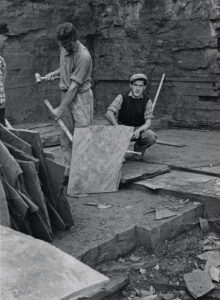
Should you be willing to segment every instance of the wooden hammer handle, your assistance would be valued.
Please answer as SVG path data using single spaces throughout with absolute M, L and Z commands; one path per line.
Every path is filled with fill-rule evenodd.
M 64 123 L 61 119 L 59 119 L 57 120 L 59 124 L 62 129 L 66 134 L 70 141 L 72 142 L 73 138 L 71 134 L 68 129 Z M 49 99 L 45 99 L 44 102 L 47 107 L 50 111 L 52 114 L 53 112 L 53 108 L 49 101 L 47 100 Z

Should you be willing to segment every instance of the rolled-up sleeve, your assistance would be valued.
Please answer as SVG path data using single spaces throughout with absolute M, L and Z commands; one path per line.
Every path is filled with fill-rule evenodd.
M 74 81 L 81 85 L 84 82 L 90 68 L 91 63 L 91 59 L 90 55 L 86 54 L 84 54 L 77 58 L 76 62 L 75 63 L 74 69 L 72 73 L 70 78 Z
M 148 101 L 146 105 L 144 116 L 145 121 L 149 119 L 152 119 L 153 118 L 153 114 L 152 103 L 151 99 L 149 100 Z
M 119 114 L 118 113 L 120 110 L 123 102 L 123 98 L 121 94 L 119 94 L 111 104 L 108 108 L 108 110 L 109 110 L 115 113 L 115 114 Z

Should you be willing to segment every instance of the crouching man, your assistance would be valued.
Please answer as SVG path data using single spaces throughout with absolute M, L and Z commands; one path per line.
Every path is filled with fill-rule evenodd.
M 153 131 L 149 129 L 151 124 L 152 114 L 152 102 L 144 93 L 147 86 L 147 77 L 143 74 L 135 74 L 130 77 L 130 91 L 123 94 L 119 94 L 108 108 L 106 115 L 106 118 L 112 126 L 117 124 L 135 127 L 134 131 L 133 136 L 131 140 L 135 142 L 134 147 L 134 151 L 141 152 L 142 156 L 145 154 L 145 150 L 156 142 L 157 136 Z

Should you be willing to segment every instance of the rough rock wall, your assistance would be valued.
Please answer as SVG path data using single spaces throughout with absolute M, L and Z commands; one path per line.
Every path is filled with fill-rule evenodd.
M 45 109 L 41 102 L 43 98 L 48 97 L 55 103 L 60 98 L 56 83 L 36 86 L 33 79 L 33 73 L 38 72 L 43 74 L 57 67 L 59 51 L 53 36 L 53 27 L 63 21 L 72 21 L 79 29 L 81 37 L 92 53 L 94 64 L 94 88 L 96 99 L 96 109 L 103 112 L 107 106 L 118 93 L 127 89 L 129 76 L 136 72 L 144 72 L 149 76 L 150 82 L 149 90 L 153 99 L 162 74 L 166 72 L 166 79 L 154 115 L 167 118 L 172 124 L 199 127 L 220 128 L 219 66 L 220 36 L 218 32 L 220 16 L 220 4 L 218 0 L 88 0 L 1 0 L 0 18 L 8 22 L 13 32 L 4 51 L 9 68 L 9 74 L 7 83 L 8 109 L 12 120 L 20 121 L 46 118 Z
M 65 21 L 70 21 L 75 23 L 80 29 L 80 33 L 86 43 L 87 36 L 92 30 L 90 17 L 91 17 L 88 1 L 72 0 L 0 0 L 0 22 L 7 22 L 10 32 L 6 47 L 4 47 L 3 52 L 8 68 L 8 74 L 6 83 L 7 105 L 7 115 L 9 120 L 14 123 L 39 121 L 48 119 L 48 115 L 42 100 L 48 98 L 55 105 L 60 100 L 60 94 L 58 88 L 58 82 L 35 84 L 34 74 L 38 72 L 43 75 L 58 68 L 59 66 L 59 49 L 54 36 L 54 30 L 57 25 Z
M 147 0 L 143 1 L 139 0 L 93 1 L 98 23 L 97 28 L 100 35 L 95 44 L 95 66 L 96 94 L 98 107 L 105 107 L 121 89 L 126 90 L 127 86 L 127 79 L 133 72 L 145 72 L 151 80 L 150 93 L 153 99 L 162 74 L 166 72 L 166 80 L 155 110 L 155 115 L 162 116 L 178 126 L 186 126 L 220 128 L 219 66 L 220 34 L 218 39 L 218 19 L 220 18 L 219 1 L 211 0 Z

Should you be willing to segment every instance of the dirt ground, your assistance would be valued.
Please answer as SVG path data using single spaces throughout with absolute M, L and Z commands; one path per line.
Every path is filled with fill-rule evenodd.
M 57 232 L 53 244 L 62 250 L 72 255 L 77 256 L 89 247 L 95 247 L 98 243 L 111 238 L 119 231 L 126 230 L 137 223 L 146 225 L 155 221 L 151 214 L 145 216 L 144 212 L 161 204 L 175 206 L 180 204 L 182 200 L 178 198 L 160 195 L 133 190 L 123 189 L 115 193 L 98 194 L 77 198 L 69 197 L 75 222 L 75 226 L 66 232 Z M 138 295 L 140 289 L 149 290 L 150 286 L 154 286 L 156 290 L 156 294 L 161 296 L 161 293 L 170 293 L 175 296 L 167 299 L 174 299 L 178 297 L 183 300 L 192 299 L 186 291 L 183 281 L 183 274 L 191 271 L 197 267 L 203 267 L 196 257 L 202 250 L 202 242 L 204 235 L 198 226 L 195 230 L 180 236 L 173 240 L 166 243 L 161 251 L 155 254 L 158 261 L 159 269 L 152 268 L 147 270 L 146 274 L 141 274 L 139 270 L 131 270 L 116 272 L 105 272 L 110 278 L 119 275 L 128 274 L 130 283 L 124 291 L 119 295 L 114 295 L 112 299 L 118 300 L 127 299 L 141 299 Z M 145 161 L 188 167 L 198 167 L 220 165 L 220 132 L 189 130 L 161 130 L 157 132 L 159 139 L 165 141 L 185 144 L 185 147 L 173 147 L 156 144 L 147 150 L 145 157 Z M 132 254 L 143 259 L 150 256 L 143 248 L 139 248 Z M 55 158 L 59 161 L 61 160 L 61 152 L 59 147 L 52 147 L 48 150 L 54 154 Z M 94 206 L 86 205 L 89 203 L 95 203 L 111 205 L 111 208 L 99 209 Z M 130 253 L 127 257 L 122 258 L 121 262 L 125 263 L 129 261 Z M 204 300 L 215 299 L 220 299 L 219 295 L 209 298 L 203 298 Z M 111 267 L 118 263 L 120 259 L 109 263 Z M 102 266 L 98 266 L 98 270 L 102 270 Z
M 160 203 L 167 205 L 170 201 L 175 203 L 175 206 L 179 201 L 179 199 L 148 194 L 138 191 L 123 190 L 115 193 L 98 194 L 80 198 L 69 198 L 74 216 L 76 226 L 72 228 L 69 232 L 59 234 L 54 242 L 56 246 L 69 253 L 76 255 L 81 249 L 81 241 L 86 245 L 88 240 L 93 241 L 95 245 L 104 236 L 107 238 L 115 234 L 118 230 L 126 228 L 137 222 L 137 220 L 143 219 L 143 211 L 155 206 Z M 185 144 L 185 147 L 173 147 L 156 144 L 149 148 L 145 156 L 145 161 L 186 166 L 209 166 L 218 163 L 220 166 L 220 132 L 189 130 L 179 130 L 171 129 L 169 130 L 161 130 L 157 132 L 159 139 L 177 143 Z M 101 210 L 94 207 L 83 205 L 90 202 L 97 203 L 103 203 L 108 205 L 112 205 L 112 208 Z M 62 158 L 61 149 L 57 147 L 49 149 L 60 162 Z M 147 220 L 145 215 L 144 220 Z M 108 221 L 106 226 L 106 219 Z

